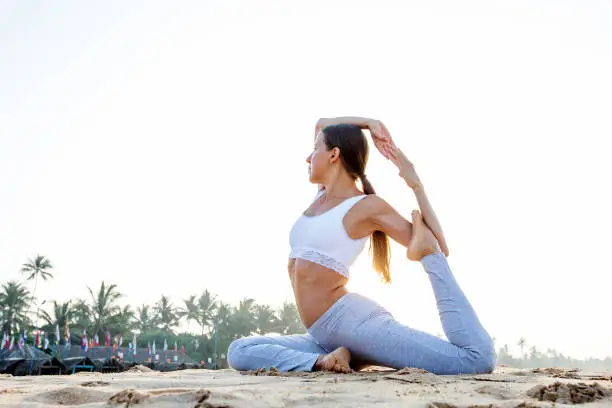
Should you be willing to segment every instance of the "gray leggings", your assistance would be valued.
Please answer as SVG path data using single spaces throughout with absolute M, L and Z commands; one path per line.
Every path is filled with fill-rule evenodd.
M 280 336 L 252 336 L 236 340 L 231 343 L 228 352 L 228 362 L 235 370 L 248 370 L 274 366 L 280 371 L 311 371 L 320 354 L 326 354 L 341 346 L 348 348 L 354 360 L 398 369 L 405 367 L 421 368 L 436 374 L 485 373 L 494 370 L 496 356 L 492 340 L 480 323 L 473 309 L 454 278 L 443 254 L 436 253 L 424 257 L 421 262 L 429 277 L 435 296 L 442 325 L 448 341 L 401 324 L 385 309 L 374 301 L 355 293 L 348 293 L 336 301 L 308 330 L 307 334 Z

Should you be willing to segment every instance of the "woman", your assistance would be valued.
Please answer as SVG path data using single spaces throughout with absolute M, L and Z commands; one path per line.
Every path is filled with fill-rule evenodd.
M 311 205 L 293 226 L 290 235 L 291 249 L 289 271 L 299 313 L 308 333 L 288 336 L 253 336 L 239 339 L 231 343 L 228 352 L 228 363 L 240 371 L 275 366 L 279 371 L 305 370 L 325 370 L 347 373 L 368 363 L 396 368 L 411 367 L 421 368 L 437 374 L 482 373 L 492 372 L 496 357 L 492 342 L 454 278 L 447 263 L 448 250 L 442 230 L 413 166 L 393 142 L 386 128 L 381 122 L 363 118 L 320 119 L 317 124 L 314 150 L 308 157 L 310 181 L 319 185 L 319 192 Z M 388 236 L 406 247 L 408 259 L 421 262 L 431 281 L 447 341 L 401 324 L 385 309 L 372 300 L 346 290 L 350 267 L 370 237 L 374 268 L 385 282 L 390 282 Z M 420 210 L 412 212 L 412 224 L 376 194 L 365 173 L 368 154 L 368 145 L 362 129 L 369 129 L 377 149 L 397 166 L 400 175 L 415 194 Z M 358 179 L 364 192 L 355 185 Z

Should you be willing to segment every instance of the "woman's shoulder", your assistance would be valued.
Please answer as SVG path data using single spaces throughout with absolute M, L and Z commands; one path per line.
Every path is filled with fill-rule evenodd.
M 362 213 L 362 215 L 368 218 L 389 212 L 392 208 L 383 198 L 376 194 L 368 194 L 356 204 L 358 211 Z
M 370 208 L 375 209 L 382 208 L 389 205 L 383 198 L 376 194 L 367 194 L 361 201 L 367 206 Z
M 393 211 L 389 204 L 382 198 L 375 194 L 368 194 L 357 202 L 348 214 L 348 218 L 346 221 L 347 230 L 352 231 L 351 236 L 366 236 L 375 230 L 379 229 L 383 219 L 384 220 L 390 217 L 388 215 Z

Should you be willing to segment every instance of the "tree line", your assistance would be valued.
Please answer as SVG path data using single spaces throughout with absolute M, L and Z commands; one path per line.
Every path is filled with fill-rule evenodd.
M 592 371 L 599 371 L 612 370 L 612 357 L 607 357 L 603 359 L 598 359 L 590 357 L 586 359 L 578 359 L 567 356 L 553 348 L 548 348 L 545 350 L 538 349 L 535 345 L 529 346 L 525 338 L 521 336 L 516 344 L 521 350 L 519 356 L 514 356 L 510 354 L 508 344 L 499 347 L 497 353 L 498 358 L 497 363 L 516 368 L 539 368 L 552 367 L 575 368 Z
M 25 283 L 14 281 L 3 283 L 0 289 L 0 320 L 2 332 L 15 334 L 38 329 L 50 334 L 54 341 L 56 326 L 60 329 L 63 338 L 64 328 L 68 326 L 74 343 L 78 345 L 83 328 L 90 339 L 96 334 L 103 340 L 107 329 L 113 337 L 122 333 L 126 342 L 131 341 L 133 332 L 137 332 L 138 346 L 144 347 L 156 341 L 159 347 L 165 339 L 169 344 L 177 343 L 185 348 L 186 354 L 198 361 L 207 361 L 212 355 L 216 336 L 219 365 L 223 366 L 224 355 L 232 340 L 249 335 L 275 333 L 286 335 L 306 332 L 294 303 L 285 302 L 280 308 L 258 303 L 253 298 L 243 298 L 236 306 L 222 301 L 208 290 L 192 295 L 176 305 L 168 296 L 162 295 L 154 304 L 142 304 L 136 307 L 119 304 L 123 296 L 116 284 L 109 284 L 103 281 L 95 290 L 87 286 L 87 296 L 64 302 L 53 301 L 46 305 L 38 305 L 35 296 L 39 276 L 42 280 L 53 279 L 53 265 L 48 258 L 39 255 L 22 266 L 22 272 L 27 274 L 27 280 L 34 280 L 33 291 L 29 291 Z M 181 333 L 177 332 L 181 325 L 187 329 Z
M 213 354 L 216 333 L 217 350 L 219 366 L 225 366 L 224 354 L 232 340 L 245 336 L 274 333 L 284 335 L 306 332 L 294 303 L 285 303 L 279 308 L 275 309 L 269 305 L 256 303 L 254 299 L 244 298 L 236 305 L 227 304 L 207 290 L 190 296 L 177 305 L 163 294 L 155 304 L 143 304 L 135 308 L 130 305 L 119 305 L 120 299 L 124 296 L 115 284 L 108 284 L 103 281 L 97 289 L 87 288 L 87 296 L 62 303 L 55 301 L 43 308 L 34 301 L 39 277 L 44 280 L 53 278 L 51 271 L 53 265 L 48 258 L 39 255 L 22 265 L 22 272 L 27 275 L 27 280 L 34 280 L 32 293 L 27 289 L 26 284 L 14 281 L 4 283 L 0 289 L 0 320 L 2 332 L 17 333 L 34 328 L 38 315 L 39 329 L 53 334 L 57 325 L 61 331 L 68 325 L 76 345 L 84 328 L 90 338 L 97 333 L 102 340 L 107 328 L 113 337 L 122 333 L 129 342 L 134 331 L 138 333 L 138 345 L 143 348 L 155 340 L 159 346 L 166 339 L 169 345 L 175 342 L 184 347 L 186 354 L 198 361 L 207 361 Z M 612 369 L 612 357 L 601 359 L 590 358 L 585 360 L 575 359 L 553 349 L 540 350 L 535 346 L 528 347 L 527 341 L 522 337 L 516 342 L 521 351 L 519 356 L 510 355 L 508 343 L 498 348 L 498 364 L 521 368 L 562 367 L 596 370 Z M 177 329 L 184 323 L 187 329 L 179 334 Z

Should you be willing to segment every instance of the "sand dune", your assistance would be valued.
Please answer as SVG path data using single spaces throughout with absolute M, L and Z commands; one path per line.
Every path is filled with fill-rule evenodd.
M 378 370 L 347 375 L 327 373 L 297 373 L 259 372 L 241 373 L 231 370 L 188 370 L 162 373 L 138 368 L 119 374 L 82 373 L 68 376 L 0 377 L 0 407 L 94 407 L 111 406 L 176 407 L 350 407 L 411 407 L 450 408 L 485 407 L 498 408 L 560 407 L 586 403 L 585 407 L 612 407 L 612 378 L 610 373 L 589 373 L 560 369 L 524 370 L 499 367 L 494 374 L 482 375 L 438 376 L 422 370 L 408 369 L 397 371 Z

